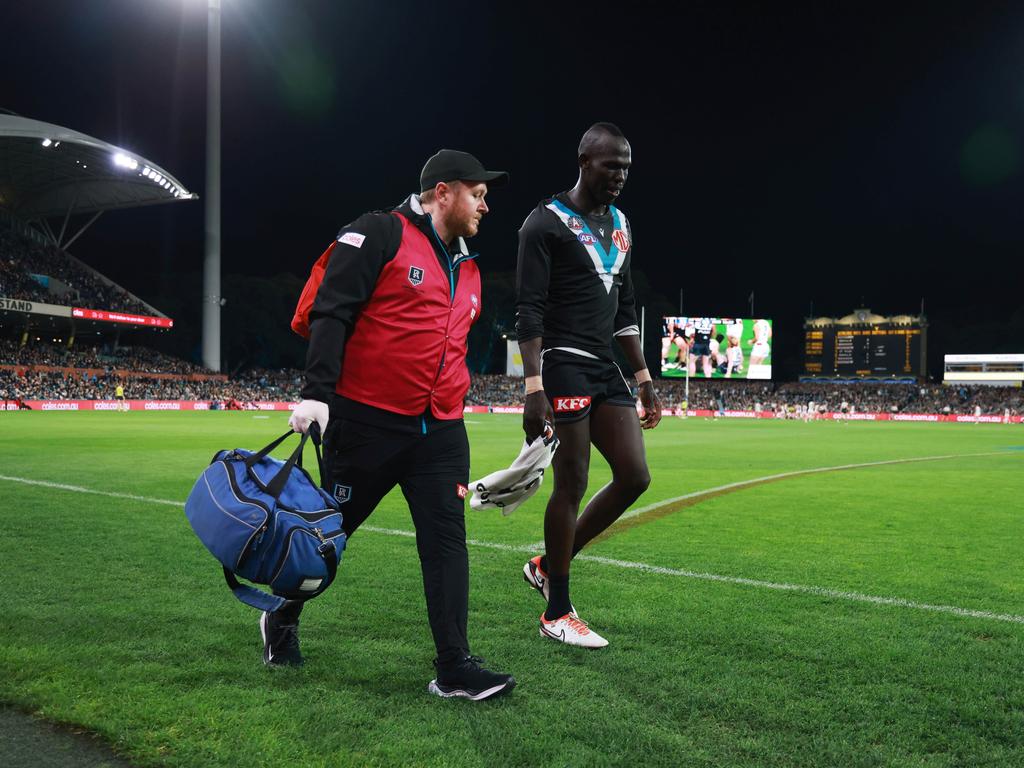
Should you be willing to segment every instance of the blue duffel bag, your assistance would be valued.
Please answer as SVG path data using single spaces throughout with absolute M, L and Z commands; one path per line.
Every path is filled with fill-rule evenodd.
M 234 595 L 244 603 L 264 611 L 276 611 L 288 600 L 308 600 L 324 592 L 335 579 L 337 567 L 346 543 L 338 502 L 318 485 L 302 467 L 301 456 L 307 439 L 312 437 L 322 480 L 323 468 L 318 428 L 314 421 L 309 435 L 303 434 L 298 447 L 285 462 L 272 458 L 268 454 L 295 432 L 288 432 L 257 452 L 240 449 L 219 451 L 197 480 L 185 504 L 185 512 L 197 536 L 222 565 L 225 578 Z M 273 595 L 238 582 L 236 575 L 254 583 L 268 585 Z

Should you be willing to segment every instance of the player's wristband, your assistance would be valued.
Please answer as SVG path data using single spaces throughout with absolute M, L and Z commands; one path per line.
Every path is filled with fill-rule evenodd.
M 543 390 L 542 378 L 539 374 L 534 376 L 527 376 L 525 379 L 525 393 L 529 395 Z
M 647 383 L 652 381 L 652 377 L 647 368 L 642 369 L 642 370 L 635 372 L 635 378 L 639 384 Z

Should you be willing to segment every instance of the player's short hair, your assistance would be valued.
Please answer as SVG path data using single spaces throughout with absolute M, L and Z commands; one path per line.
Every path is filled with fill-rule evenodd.
M 625 136 L 621 129 L 616 125 L 610 122 L 597 122 L 590 126 L 581 138 L 578 148 L 578 155 L 586 154 L 594 144 L 598 142 L 603 138 L 608 136 L 625 140 Z

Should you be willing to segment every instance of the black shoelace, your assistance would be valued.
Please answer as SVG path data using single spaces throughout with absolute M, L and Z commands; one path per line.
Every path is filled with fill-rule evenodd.
M 275 628 L 275 637 L 273 645 L 276 650 L 281 651 L 286 651 L 297 650 L 299 646 L 298 635 L 298 624 L 291 625 L 280 625 Z

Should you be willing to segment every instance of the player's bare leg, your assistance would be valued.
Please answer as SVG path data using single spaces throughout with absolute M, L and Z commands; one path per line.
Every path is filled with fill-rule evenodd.
M 547 576 L 551 590 L 547 618 L 554 619 L 572 610 L 568 595 L 568 580 L 579 507 L 587 488 L 590 454 L 590 416 L 577 421 L 556 424 L 556 434 L 559 439 L 559 447 L 553 458 L 554 487 L 546 509 L 544 525 Z
M 594 495 L 577 521 L 572 554 L 574 555 L 617 520 L 648 488 L 650 481 L 640 423 L 633 407 L 612 405 L 604 403 L 591 412 L 590 423 L 591 440 L 612 468 L 612 481 Z

